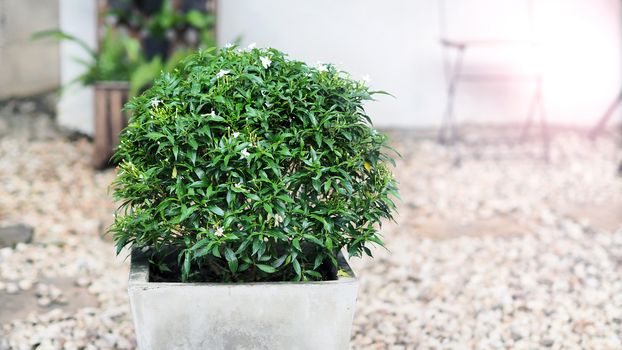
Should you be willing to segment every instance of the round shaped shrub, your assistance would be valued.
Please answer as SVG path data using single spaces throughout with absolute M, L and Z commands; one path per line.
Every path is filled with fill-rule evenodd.
M 227 50 L 201 52 L 185 60 L 176 70 L 157 79 L 149 90 L 131 100 L 126 107 L 132 115 L 115 156 L 120 163 L 114 187 L 115 198 L 122 203 L 111 228 L 119 252 L 125 245 L 144 249 L 148 255 L 155 275 L 168 280 L 197 281 L 329 280 L 336 269 L 338 252 L 344 247 L 351 256 L 371 253 L 366 244 L 383 244 L 377 231 L 382 218 L 391 218 L 395 207 L 391 197 L 397 196 L 395 181 L 386 164 L 394 161 L 385 153 L 387 138 L 372 127 L 363 105 L 373 94 L 365 84 L 330 65 L 309 66 L 274 49 Z

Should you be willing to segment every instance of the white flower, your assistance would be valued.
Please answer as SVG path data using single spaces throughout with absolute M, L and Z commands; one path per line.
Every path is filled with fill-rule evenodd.
M 256 47 L 256 43 L 252 42 L 254 43 L 252 43 L 247 46 L 247 50 L 251 50 L 255 48 Z
M 261 56 L 263 57 L 260 57 L 261 62 L 263 67 L 266 69 L 270 66 L 272 62 L 269 57 L 265 56 Z
M 279 214 L 275 214 L 274 216 L 274 220 L 275 226 L 279 226 L 283 221 L 283 219 Z
M 316 65 L 317 69 L 319 72 L 323 72 L 327 71 L 328 68 L 327 68 L 326 64 L 323 63 L 319 61 L 315 63 L 317 64 Z
M 232 43 L 227 43 L 223 46 L 228 49 L 233 47 L 235 45 Z
M 160 100 L 156 98 L 155 98 L 150 101 L 152 107 L 156 107 L 163 101 L 161 100 Z
M 273 105 L 272 104 L 268 102 L 265 102 L 265 106 L 269 108 Z
M 230 73 L 230 70 L 222 70 L 222 69 L 216 74 L 216 78 L 220 78 Z
M 234 183 L 234 187 L 239 189 L 242 188 L 242 184 L 243 183 L 239 182 L 235 184 Z
M 370 78 L 369 74 L 366 74 L 362 76 L 362 80 L 366 82 L 367 83 L 371 82 L 371 78 Z
M 237 138 L 240 134 L 239 132 L 234 132 L 232 135 L 233 138 Z
M 200 116 L 207 117 L 216 117 L 216 114 L 214 110 L 213 110 L 209 113 L 200 114 L 202 115 Z
M 241 158 L 243 159 L 249 156 L 250 154 L 247 149 L 248 148 L 244 148 L 240 153 L 241 153 Z
M 214 236 L 221 237 L 224 235 L 224 229 L 222 227 L 218 227 L 215 231 L 214 233 L 216 235 Z

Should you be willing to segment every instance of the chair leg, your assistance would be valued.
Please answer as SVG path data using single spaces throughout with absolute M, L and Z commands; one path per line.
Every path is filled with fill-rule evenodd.
M 602 133 L 606 126 L 609 120 L 612 116 L 615 110 L 622 101 L 622 89 L 619 94 L 610 105 L 603 115 L 599 120 L 592 130 L 591 130 L 589 134 L 589 138 L 593 141 Z
M 447 90 L 447 102 L 444 117 L 437 138 L 439 143 L 443 144 L 452 145 L 457 141 L 458 135 L 454 112 L 454 107 L 457 85 L 462 67 L 464 51 L 464 47 L 458 48 L 457 56 L 454 63 L 450 68 Z
M 529 134 L 536 110 L 537 105 L 539 97 L 538 91 L 535 91 L 530 103 L 528 110 L 527 116 L 522 126 L 521 131 L 520 137 L 519 139 L 521 143 L 525 142 Z
M 550 160 L 550 136 L 551 138 L 548 122 L 546 118 L 546 115 L 544 103 L 542 96 L 540 91 L 539 102 L 539 106 L 540 128 L 541 130 L 543 158 L 548 163 Z

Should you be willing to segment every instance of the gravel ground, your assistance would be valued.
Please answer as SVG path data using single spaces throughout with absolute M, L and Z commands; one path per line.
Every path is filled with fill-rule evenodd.
M 383 226 L 387 249 L 374 249 L 376 258 L 351 261 L 362 282 L 353 333 L 353 348 L 358 349 L 617 349 L 622 348 L 622 208 L 621 183 L 615 172 L 621 155 L 612 136 L 593 143 L 569 132 L 555 137 L 549 165 L 534 158 L 540 148 L 535 142 L 521 145 L 480 145 L 461 148 L 462 166 L 453 168 L 455 154 L 430 141 L 417 140 L 411 132 L 392 133 L 393 143 L 403 156 L 396 170 L 403 198 L 397 223 Z M 110 222 L 113 205 L 107 195 L 107 186 L 114 177 L 113 171 L 95 172 L 88 166 L 93 146 L 81 137 L 70 141 L 63 133 L 20 129 L 12 118 L 35 111 L 0 110 L 0 226 L 25 222 L 35 228 L 34 242 L 0 250 L 0 349 L 133 349 L 135 345 L 126 289 L 128 265 L 122 257 L 116 258 L 109 238 L 99 236 Z M 40 126 L 53 129 L 43 116 L 37 117 Z
M 455 154 L 429 141 L 415 141 L 406 134 L 393 134 L 398 150 L 405 156 L 397 168 L 403 199 L 397 224 L 384 227 L 388 250 L 378 249 L 375 258 L 352 262 L 362 282 L 354 331 L 354 347 L 358 349 L 621 349 L 622 341 L 622 184 L 615 171 L 621 154 L 613 138 L 601 139 L 593 144 L 581 137 L 570 133 L 559 135 L 552 146 L 550 164 L 533 158 L 541 153 L 538 143 L 517 146 L 490 145 L 466 147 L 460 150 L 463 159 L 461 168 L 453 168 Z

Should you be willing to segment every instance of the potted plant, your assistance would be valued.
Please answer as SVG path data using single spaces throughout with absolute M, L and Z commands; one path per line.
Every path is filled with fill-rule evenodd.
M 98 168 L 106 166 L 113 152 L 113 148 L 118 144 L 118 134 L 127 125 L 127 118 L 121 111 L 122 107 L 129 97 L 130 89 L 129 80 L 136 70 L 148 64 L 142 55 L 139 41 L 131 37 L 122 34 L 112 28 L 108 27 L 104 31 L 98 50 L 91 49 L 85 42 L 76 37 L 58 30 L 49 30 L 36 33 L 33 38 L 51 37 L 72 42 L 78 45 L 88 53 L 89 59 L 81 62 L 85 67 L 85 71 L 72 82 L 87 86 L 93 86 L 95 94 L 94 119 L 94 144 L 93 165 Z
M 33 38 L 51 37 L 72 42 L 80 46 L 88 53 L 89 59 L 83 62 L 86 71 L 74 80 L 85 86 L 93 86 L 95 94 L 94 119 L 94 144 L 93 165 L 97 168 L 106 167 L 115 148 L 119 142 L 118 134 L 127 125 L 127 117 L 121 109 L 129 97 L 133 96 L 148 86 L 163 71 L 168 71 L 197 48 L 214 46 L 213 36 L 215 19 L 214 15 L 205 11 L 190 10 L 185 13 L 178 13 L 171 0 L 167 0 L 152 2 L 123 0 L 110 2 L 108 10 L 104 14 L 112 24 L 105 24 L 102 29 L 102 35 L 98 50 L 93 50 L 83 41 L 76 37 L 58 30 L 49 30 L 36 33 Z M 197 38 L 193 41 L 176 40 L 173 44 L 174 50 L 169 50 L 170 43 L 164 37 L 167 32 L 182 37 L 191 31 Z M 143 31 L 149 34 L 140 40 L 138 38 Z M 153 44 L 164 49 L 154 49 Z
M 129 294 L 140 349 L 348 349 L 358 282 L 341 254 L 352 256 L 371 255 L 368 244 L 383 245 L 378 230 L 382 218 L 392 218 L 397 185 L 387 165 L 394 161 L 385 151 L 387 137 L 374 130 L 362 104 L 375 93 L 330 64 L 313 68 L 274 49 L 230 49 L 203 51 L 184 60 L 176 69 L 159 77 L 149 89 L 126 104 L 132 116 L 115 155 L 120 167 L 113 186 L 115 198 L 121 203 L 111 228 L 118 252 L 131 247 Z

